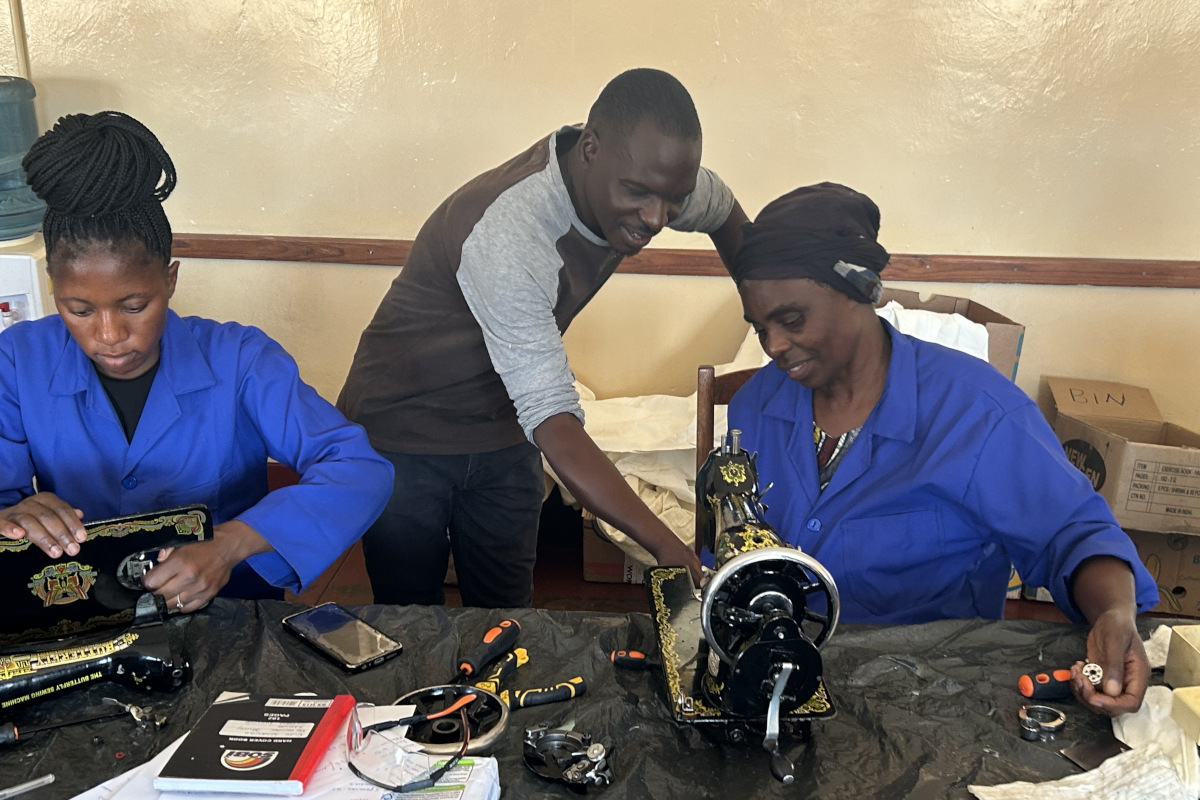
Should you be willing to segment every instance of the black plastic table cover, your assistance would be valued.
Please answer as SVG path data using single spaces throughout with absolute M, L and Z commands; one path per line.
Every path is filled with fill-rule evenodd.
M 620 798 L 966 798 L 968 785 L 1057 779 L 1080 771 L 1056 751 L 1069 744 L 1102 738 L 1111 723 L 1068 700 L 1056 705 L 1067 713 L 1068 723 L 1058 741 L 1030 743 L 1020 738 L 1017 714 L 1023 700 L 1016 688 L 1019 674 L 1069 665 L 1085 654 L 1085 627 L 1050 622 L 957 620 L 910 626 L 840 626 L 823 650 L 825 680 L 838 713 L 813 724 L 809 737 L 784 737 L 784 749 L 797 762 L 797 782 L 785 787 L 770 776 L 767 754 L 758 743 L 736 744 L 671 720 L 657 674 L 614 669 L 607 656 L 612 649 L 654 649 L 650 616 L 522 609 L 513 611 L 427 607 L 364 606 L 353 611 L 404 645 L 404 654 L 366 672 L 349 674 L 282 629 L 281 618 L 302 608 L 285 602 L 216 601 L 205 611 L 166 623 L 181 626 L 193 674 L 187 686 L 172 694 L 142 694 L 113 683 L 97 683 L 0 717 L 31 725 L 85 714 L 110 695 L 168 716 L 161 730 L 139 728 L 127 717 L 35 733 L 0 752 L 0 790 L 53 771 L 56 782 L 24 798 L 68 798 L 145 761 L 185 732 L 221 691 L 351 693 L 359 700 L 385 704 L 415 689 L 450 682 L 457 662 L 495 622 L 510 616 L 521 622 L 520 644 L 531 656 L 506 688 L 535 688 L 580 675 L 588 682 L 586 694 L 572 701 L 514 711 L 496 750 L 504 798 L 560 798 L 577 796 L 565 785 L 547 782 L 527 770 L 521 753 L 524 729 L 540 723 L 569 724 L 612 749 L 612 786 L 587 792 L 613 800 Z M 1157 622 L 1142 620 L 1143 635 Z

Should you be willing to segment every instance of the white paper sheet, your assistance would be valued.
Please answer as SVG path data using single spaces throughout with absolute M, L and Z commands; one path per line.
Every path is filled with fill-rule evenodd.
M 72 800 L 247 800 L 251 798 L 268 796 L 218 792 L 160 792 L 153 787 L 153 781 L 187 734 L 184 734 L 150 761 L 77 796 Z M 393 793 L 358 778 L 350 771 L 346 757 L 345 724 L 298 800 L 378 800 Z M 469 756 L 463 760 L 470 763 L 459 769 L 452 769 L 436 788 L 418 793 L 422 800 L 497 800 L 500 796 L 498 763 L 493 757 Z M 441 758 L 419 754 L 411 755 L 410 778 L 416 776 Z M 378 706 L 377 710 L 383 719 L 388 714 L 406 716 L 414 712 L 414 706 Z M 362 721 L 368 725 L 374 718 L 367 711 Z M 450 785 L 447 789 L 437 790 L 443 784 Z M 455 781 L 466 781 L 464 786 Z

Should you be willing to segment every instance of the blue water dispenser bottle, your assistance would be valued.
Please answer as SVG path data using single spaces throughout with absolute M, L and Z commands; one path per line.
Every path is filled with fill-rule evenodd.
M 21 162 L 38 135 L 34 104 L 35 89 L 32 83 L 24 78 L 0 75 L 0 241 L 28 237 L 40 230 L 44 211 L 44 203 L 35 196 L 27 184 Z

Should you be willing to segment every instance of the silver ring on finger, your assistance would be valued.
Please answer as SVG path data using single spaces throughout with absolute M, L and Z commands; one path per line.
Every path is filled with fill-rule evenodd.
M 178 610 L 182 611 L 184 607 L 184 604 L 181 598 L 181 595 L 177 594 L 177 598 L 176 607 Z

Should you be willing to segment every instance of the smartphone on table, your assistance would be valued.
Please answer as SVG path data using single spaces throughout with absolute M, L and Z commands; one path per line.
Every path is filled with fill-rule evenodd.
M 282 620 L 284 627 L 347 670 L 360 671 L 376 665 L 402 652 L 402 645 L 360 619 L 336 603 L 328 602 L 290 615 Z

